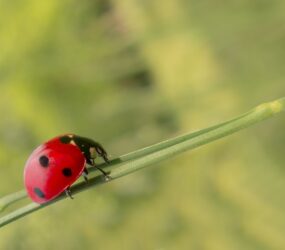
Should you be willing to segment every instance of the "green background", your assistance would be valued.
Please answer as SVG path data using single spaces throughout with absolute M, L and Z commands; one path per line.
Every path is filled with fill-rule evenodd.
M 203 1 L 193 0 L 144 1 L 126 0 L 120 1 L 88 0 L 76 1 L 0 0 L 0 197 L 23 188 L 22 174 L 25 161 L 32 150 L 40 143 L 59 134 L 71 132 L 90 137 L 102 143 L 112 158 L 186 132 L 209 126 L 237 115 L 260 103 L 284 96 L 285 28 L 285 2 L 276 0 Z M 281 116 L 227 138 L 179 156 L 166 162 L 80 194 L 72 201 L 68 199 L 32 214 L 1 229 L 0 236 L 0 250 L 14 249 L 130 249 L 181 250 L 285 249 L 285 184 L 284 155 L 285 137 L 284 128 L 285 118 Z

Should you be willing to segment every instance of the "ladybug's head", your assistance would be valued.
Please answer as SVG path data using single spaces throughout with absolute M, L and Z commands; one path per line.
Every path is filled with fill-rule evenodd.
M 98 143 L 91 139 L 79 136 L 72 134 L 67 134 L 69 135 L 65 135 L 59 138 L 61 142 L 65 143 L 69 143 L 74 145 L 78 147 L 84 155 L 86 159 L 87 163 L 91 163 L 93 159 L 95 159 L 97 156 L 98 155 L 104 158 L 105 161 L 108 161 L 107 156 L 107 154 L 103 147 Z

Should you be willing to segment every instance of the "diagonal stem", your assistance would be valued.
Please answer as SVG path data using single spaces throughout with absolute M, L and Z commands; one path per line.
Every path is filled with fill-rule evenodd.
M 112 160 L 109 166 L 111 172 L 110 176 L 112 180 L 123 176 L 138 170 L 174 156 L 187 150 L 193 149 L 224 137 L 261 121 L 269 118 L 280 112 L 285 110 L 285 97 L 271 102 L 262 104 L 245 114 L 233 119 L 205 129 L 196 132 L 183 135 L 145 148 L 122 156 Z M 16 210 L 0 218 L 0 227 L 5 225 L 39 209 L 43 208 L 65 198 L 65 195 L 60 195 L 59 197 L 50 202 L 43 205 L 32 203 Z M 90 179 L 89 183 L 82 182 L 75 185 L 71 188 L 71 193 L 76 194 L 86 190 L 97 185 L 102 184 L 106 182 L 103 177 L 97 176 Z M 0 198 L 0 204 L 5 204 L 7 205 L 18 200 L 16 194 L 23 198 L 24 196 L 23 191 L 9 195 L 10 201 L 7 197 Z M 106 166 L 106 163 L 99 166 L 102 167 Z M 13 200 L 13 195 L 15 196 Z
M 27 197 L 25 190 L 20 190 L 22 191 L 19 191 L 15 193 L 10 194 L 0 199 L 0 212 L 2 211 L 10 205 L 18 201 Z

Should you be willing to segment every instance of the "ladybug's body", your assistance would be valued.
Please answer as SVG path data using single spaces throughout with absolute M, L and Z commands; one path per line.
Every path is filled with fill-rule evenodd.
M 59 136 L 41 145 L 33 151 L 26 164 L 24 174 L 24 180 L 26 189 L 28 194 L 33 201 L 41 204 L 49 201 L 61 194 L 65 190 L 70 197 L 69 187 L 73 183 L 83 174 L 86 180 L 88 179 L 84 174 L 87 174 L 86 163 L 94 166 L 94 160 L 98 154 L 99 156 L 103 157 L 106 162 L 108 161 L 106 152 L 101 145 L 90 139 L 71 134 Z M 106 176 L 107 176 L 105 172 L 98 168 Z

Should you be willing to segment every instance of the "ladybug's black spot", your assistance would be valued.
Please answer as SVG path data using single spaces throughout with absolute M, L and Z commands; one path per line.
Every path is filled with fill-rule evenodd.
M 60 141 L 65 144 L 69 144 L 72 139 L 71 137 L 67 136 L 63 136 L 59 138 Z
M 38 188 L 34 188 L 34 191 L 37 196 L 41 198 L 45 198 L 45 196 L 43 192 Z
M 39 162 L 42 167 L 48 167 L 49 163 L 49 158 L 47 156 L 43 155 L 39 158 Z
M 72 171 L 71 168 L 66 168 L 62 169 L 62 172 L 64 176 L 69 177 L 72 175 Z

